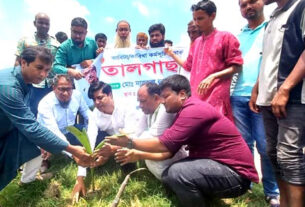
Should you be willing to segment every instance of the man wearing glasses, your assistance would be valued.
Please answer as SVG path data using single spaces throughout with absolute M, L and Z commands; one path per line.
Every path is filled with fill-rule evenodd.
M 86 20 L 80 17 L 77 17 L 72 20 L 71 25 L 71 38 L 66 41 L 60 45 L 56 54 L 55 59 L 53 66 L 53 69 L 56 74 L 68 74 L 77 80 L 78 80 L 84 77 L 82 73 L 71 67 L 76 64 L 80 64 L 82 68 L 87 68 L 92 64 L 93 60 L 98 54 L 97 50 L 98 48 L 94 39 L 86 37 L 87 31 L 87 24 Z
M 76 116 L 78 112 L 84 117 L 85 124 L 83 127 L 86 127 L 88 121 L 88 117 L 91 112 L 79 91 L 73 89 L 73 79 L 70 75 L 61 74 L 55 76 L 53 83 L 53 91 L 46 95 L 40 102 L 38 106 L 38 110 L 37 121 L 42 125 L 50 130 L 60 138 L 63 140 L 68 142 L 73 145 L 81 145 L 79 141 L 70 133 L 66 129 L 67 126 L 75 125 Z M 25 164 L 22 175 L 21 180 L 22 183 L 28 183 L 33 181 L 36 179 L 36 175 L 41 165 L 42 161 L 47 159 L 51 155 L 43 150 L 42 150 L 42 156 L 39 156 Z M 49 174 L 45 174 L 45 177 L 49 177 Z M 78 126 L 79 128 L 83 128 L 82 127 Z

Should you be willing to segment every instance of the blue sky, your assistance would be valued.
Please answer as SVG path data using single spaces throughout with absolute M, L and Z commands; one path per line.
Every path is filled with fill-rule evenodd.
M 87 36 L 92 37 L 98 32 L 102 32 L 106 34 L 108 38 L 108 46 L 112 45 L 114 38 L 117 21 L 124 19 L 130 22 L 132 33 L 132 42 L 135 43 L 135 37 L 138 32 L 147 32 L 150 25 L 157 23 L 163 23 L 166 28 L 166 39 L 171 39 L 175 45 L 188 45 L 189 41 L 186 31 L 187 24 L 192 18 L 192 13 L 190 10 L 191 5 L 199 1 L 197 0 L 9 0 L 0 0 L 0 43 L 3 49 L 0 52 L 1 59 L 0 68 L 9 67 L 14 63 L 14 54 L 16 49 L 16 45 L 19 38 L 33 34 L 35 30 L 33 23 L 35 14 L 39 12 L 45 12 L 50 16 L 51 24 L 49 34 L 53 35 L 58 31 L 65 31 L 70 37 L 70 24 L 72 19 L 78 16 L 83 17 L 88 21 L 89 27 Z M 226 30 L 236 34 L 240 31 L 240 28 L 247 22 L 241 17 L 237 0 L 214 0 L 218 10 L 215 25 L 219 30 Z M 275 5 L 269 6 L 265 9 L 266 16 L 269 16 Z

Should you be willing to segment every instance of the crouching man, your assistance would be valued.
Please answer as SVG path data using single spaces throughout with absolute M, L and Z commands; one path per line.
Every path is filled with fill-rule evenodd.
M 86 124 L 88 121 L 88 117 L 91 112 L 82 96 L 80 92 L 76 90 L 73 90 L 73 78 L 66 74 L 57 74 L 53 80 L 53 91 L 48 94 L 39 102 L 38 106 L 38 110 L 37 121 L 42 125 L 50 130 L 60 138 L 64 141 L 68 142 L 72 145 L 81 145 L 81 143 L 70 133 L 66 130 L 67 127 L 75 125 L 76 116 L 78 112 L 84 117 L 85 122 L 84 126 L 77 125 L 77 127 L 81 129 L 85 127 L 86 129 Z M 21 183 L 28 183 L 33 181 L 36 179 L 36 175 L 40 168 L 40 173 L 41 178 L 47 178 L 51 176 L 51 173 L 45 173 L 48 165 L 48 158 L 50 154 L 42 149 L 42 156 L 39 156 L 26 163 L 25 163 L 22 174 L 21 179 Z
M 160 89 L 159 85 L 155 83 L 148 82 L 143 84 L 138 91 L 137 98 L 139 102 L 139 105 L 143 112 L 144 113 L 140 116 L 139 125 L 136 135 L 143 139 L 162 135 L 165 130 L 171 126 L 173 122 L 176 115 L 175 113 L 167 113 L 163 104 L 162 103 L 163 99 L 160 95 Z M 163 172 L 168 166 L 174 162 L 183 158 L 187 157 L 187 152 L 184 148 L 186 147 L 184 145 L 171 158 L 171 153 L 153 153 L 141 151 L 140 150 L 124 148 L 125 149 L 119 149 L 116 155 L 116 160 L 123 165 L 130 162 L 135 162 L 144 158 L 146 165 L 151 173 L 157 178 L 161 181 L 161 176 Z
M 80 161 L 85 166 L 90 166 L 94 160 L 90 155 L 86 153 L 82 147 L 71 145 L 61 139 L 49 130 L 37 122 L 35 116 L 31 111 L 29 107 L 29 100 L 32 84 L 38 84 L 46 78 L 51 69 L 53 56 L 50 51 L 43 47 L 27 47 L 21 54 L 20 66 L 12 68 L 1 70 L 0 75 L 0 191 L 17 175 L 17 170 L 22 164 L 35 158 L 40 154 L 40 150 L 38 146 L 52 153 L 58 153 L 65 150 L 73 155 L 75 160 Z
M 88 97 L 93 99 L 95 107 L 93 111 L 89 116 L 88 131 L 88 136 L 92 150 L 108 135 L 112 135 L 120 133 L 119 129 L 121 129 L 127 132 L 135 132 L 135 127 L 137 127 L 137 121 L 136 110 L 132 110 L 126 103 L 120 102 L 115 102 L 113 98 L 111 86 L 108 84 L 100 81 L 94 83 L 90 85 L 88 92 Z M 80 167 L 79 166 L 76 183 L 73 190 L 72 194 L 73 200 L 75 197 L 75 195 L 86 195 L 86 189 L 84 181 L 84 177 L 86 176 L 86 168 Z M 97 165 L 101 165 L 107 162 L 107 161 L 116 151 L 120 147 L 108 145 L 104 145 L 101 149 L 99 158 L 102 158 L 96 161 Z M 127 171 L 134 166 L 130 165 L 122 169 L 123 171 Z
M 258 183 L 258 176 L 254 166 L 252 155 L 247 145 L 232 122 L 214 109 L 210 104 L 191 96 L 189 81 L 184 76 L 178 75 L 174 75 L 165 79 L 160 83 L 161 95 L 164 99 L 164 105 L 167 113 L 177 113 L 176 118 L 172 126 L 168 129 L 159 137 L 152 137 L 148 139 L 132 139 L 127 136 L 118 138 L 108 137 L 107 142 L 111 144 L 125 147 L 129 143 L 136 149 L 149 152 L 167 152 L 173 155 L 184 145 L 187 145 L 189 150 L 189 156 L 172 164 L 162 173 L 162 181 L 168 185 L 177 194 L 182 206 L 207 206 L 206 203 L 209 197 L 217 197 L 221 198 L 230 197 L 236 197 L 246 192 L 250 185 L 251 181 Z

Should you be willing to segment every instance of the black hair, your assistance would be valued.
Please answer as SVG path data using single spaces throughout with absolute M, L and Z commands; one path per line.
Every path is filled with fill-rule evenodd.
M 86 21 L 85 19 L 80 17 L 78 17 L 74 18 L 71 22 L 71 27 L 73 26 L 77 26 L 82 27 L 86 29 L 87 29 L 88 26 Z
M 25 60 L 28 64 L 35 61 L 36 57 L 37 58 L 43 62 L 43 63 L 48 64 L 52 64 L 53 60 L 53 56 L 50 49 L 40 46 L 30 46 L 26 48 L 25 48 L 21 54 L 20 56 L 20 60 Z
M 112 90 L 110 85 L 102 81 L 97 81 L 99 82 L 95 82 L 90 85 L 88 92 L 88 96 L 90 99 L 94 99 L 94 93 L 97 91 L 102 90 L 103 93 L 107 94 L 108 97 L 111 93 L 112 95 Z
M 192 5 L 191 10 L 192 12 L 200 10 L 201 10 L 205 11 L 210 17 L 213 13 L 216 13 L 216 7 L 215 3 L 209 0 L 202 0 L 200 1 L 196 4 Z
M 68 37 L 66 33 L 64 32 L 60 32 L 62 31 L 58 32 L 55 34 L 55 36 L 58 42 L 62 43 L 63 42 L 68 39 Z
M 173 45 L 173 41 L 169 40 L 164 40 L 165 45 L 166 43 L 169 44 Z
M 190 84 L 187 78 L 184 76 L 177 74 L 173 75 L 172 75 L 166 78 L 161 81 L 160 86 L 161 91 L 167 88 L 169 88 L 177 93 L 178 93 L 182 90 L 185 90 L 188 96 L 191 96 L 191 93 Z
M 160 31 L 160 32 L 164 37 L 165 33 L 165 28 L 163 24 L 161 23 L 157 24 L 154 24 L 149 27 L 148 33 L 151 34 L 152 32 L 157 30 Z
M 156 94 L 159 95 L 161 94 L 161 91 L 159 85 L 155 83 L 151 82 L 147 82 L 143 84 L 142 83 L 141 87 L 144 86 L 148 87 L 147 88 L 147 91 L 150 96 L 152 96 Z
M 95 36 L 95 40 L 96 42 L 98 38 L 99 40 L 99 38 L 107 40 L 107 36 L 103 33 L 97 33 Z

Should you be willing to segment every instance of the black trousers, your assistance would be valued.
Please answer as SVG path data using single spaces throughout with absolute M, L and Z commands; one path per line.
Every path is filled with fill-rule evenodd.
M 174 191 L 180 200 L 181 206 L 188 207 L 203 207 L 208 206 L 207 199 L 213 197 L 224 198 L 236 197 L 245 193 L 249 188 L 250 184 L 250 180 L 244 178 L 239 175 L 232 169 L 225 165 L 210 159 L 201 159 L 187 158 L 174 163 L 166 170 L 162 173 L 162 181 Z

